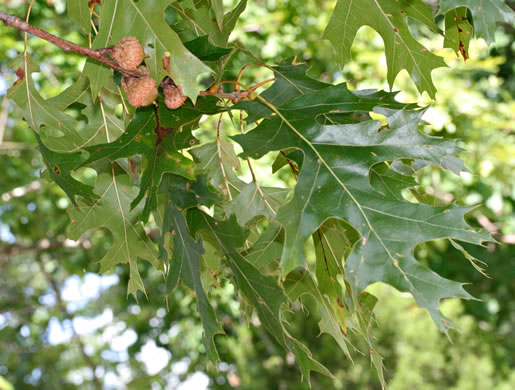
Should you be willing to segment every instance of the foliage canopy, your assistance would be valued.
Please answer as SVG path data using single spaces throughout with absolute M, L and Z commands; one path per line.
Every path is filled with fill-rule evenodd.
M 143 259 L 164 275 L 165 299 L 182 283 L 192 291 L 203 324 L 205 349 L 213 362 L 219 358 L 215 338 L 225 332 L 218 316 L 216 299 L 210 296 L 211 287 L 231 283 L 241 295 L 241 309 L 251 319 L 254 313 L 275 341 L 294 355 L 304 377 L 309 381 L 311 370 L 331 375 L 294 333 L 287 319 L 297 302 L 303 303 L 308 295 L 316 303 L 320 332 L 329 334 L 350 359 L 353 347 L 348 338 L 348 331 L 362 336 L 383 386 L 383 364 L 370 332 L 376 298 L 365 289 L 378 281 L 412 294 L 418 305 L 428 310 L 436 325 L 445 333 L 454 325 L 440 312 L 439 300 L 452 297 L 473 298 L 461 284 L 438 275 L 416 259 L 413 252 L 419 243 L 446 238 L 477 266 L 476 261 L 457 241 L 481 245 L 491 239 L 489 232 L 467 225 L 465 216 L 472 208 L 440 203 L 433 197 L 418 191 L 416 173 L 428 165 L 458 174 L 468 170 L 456 156 L 461 150 L 453 140 L 428 136 L 420 131 L 425 108 L 396 100 L 396 92 L 350 89 L 345 82 L 335 85 L 310 78 L 307 65 L 292 57 L 268 65 L 229 37 L 248 1 L 242 0 L 230 9 L 220 1 L 122 0 L 98 3 L 79 0 L 68 0 L 68 14 L 95 49 L 108 48 L 127 36 L 135 36 L 145 49 L 145 64 L 158 84 L 169 76 L 189 99 L 178 110 L 167 109 L 162 90 L 153 105 L 136 109 L 130 105 L 120 83 L 122 74 L 90 58 L 72 85 L 54 98 L 46 99 L 39 92 L 33 77 L 39 70 L 27 49 L 10 63 L 19 78 L 7 94 L 23 111 L 24 118 L 35 133 L 46 168 L 45 176 L 59 185 L 70 199 L 68 237 L 76 241 L 93 229 L 106 228 L 112 233 L 113 244 L 100 260 L 100 272 L 110 272 L 120 263 L 129 266 L 128 293 L 138 300 L 138 291 L 146 293 Z M 366 24 L 378 32 L 384 41 L 388 82 L 391 88 L 399 72 L 405 68 L 420 93 L 437 94 L 430 72 L 446 63 L 422 44 L 421 30 L 444 35 L 444 44 L 467 60 L 472 32 L 491 44 L 496 21 L 514 23 L 515 15 L 501 0 L 490 0 L 482 10 L 476 1 L 442 0 L 436 11 L 423 1 L 338 1 L 324 35 L 334 48 L 337 64 L 352 62 L 351 49 L 357 31 Z M 293 188 L 263 186 L 253 168 L 254 161 L 269 157 L 271 171 L 289 174 Z M 247 85 L 240 80 L 248 65 L 263 67 L 272 78 Z M 233 58 L 248 56 L 248 62 L 237 76 L 226 70 Z M 219 126 L 208 135 L 198 131 L 206 117 L 217 116 Z M 241 162 L 248 164 L 252 181 L 242 178 Z M 306 260 L 306 242 L 314 246 L 314 258 Z M 221 126 L 233 125 L 225 137 Z M 151 228 L 159 229 L 157 237 L 148 235 Z M 442 19 L 446 30 L 440 31 L 438 18 Z

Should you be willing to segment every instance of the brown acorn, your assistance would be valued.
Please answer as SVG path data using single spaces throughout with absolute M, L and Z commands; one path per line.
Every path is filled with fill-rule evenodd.
M 165 101 L 166 106 L 170 109 L 177 109 L 183 105 L 187 98 L 183 93 L 181 86 L 176 86 L 173 80 L 167 77 L 161 82 L 161 87 L 163 90 Z
M 114 47 L 112 52 L 112 56 L 123 69 L 131 71 L 136 70 L 143 60 L 144 58 L 144 52 L 143 48 L 139 42 L 136 37 L 129 36 L 131 37 L 126 37 L 119 41 L 119 43 Z
M 144 66 L 139 66 L 137 69 L 141 76 L 139 78 L 137 77 L 126 76 L 122 77 L 121 84 L 122 87 L 124 91 L 128 93 L 128 91 L 130 87 L 133 83 L 136 80 L 143 77 L 150 77 L 150 72 L 148 68 Z
M 130 78 L 126 80 L 126 85 L 129 103 L 133 106 L 136 107 L 148 106 L 157 98 L 158 94 L 157 86 L 155 80 L 148 76 L 140 78 Z

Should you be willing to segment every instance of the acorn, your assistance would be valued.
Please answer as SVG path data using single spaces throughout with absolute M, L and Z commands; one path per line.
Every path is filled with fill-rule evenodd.
M 158 94 L 157 85 L 154 79 L 148 76 L 144 77 L 138 78 L 129 78 L 126 82 L 127 91 L 129 103 L 133 106 L 136 107 L 148 106 L 157 98 Z
M 183 93 L 181 86 L 176 86 L 173 80 L 167 77 L 161 82 L 161 87 L 163 91 L 165 99 L 165 105 L 170 109 L 177 109 L 183 105 L 187 98 Z
M 133 82 L 138 79 L 144 77 L 150 77 L 150 72 L 148 68 L 144 66 L 138 66 L 137 70 L 141 77 L 124 76 L 121 81 L 121 85 L 124 91 L 128 93 L 128 91 Z
M 144 52 L 143 48 L 139 42 L 136 37 L 131 36 L 123 38 L 113 49 L 112 54 L 113 59 L 115 59 L 122 69 L 130 71 L 136 70 L 143 60 L 144 58 Z

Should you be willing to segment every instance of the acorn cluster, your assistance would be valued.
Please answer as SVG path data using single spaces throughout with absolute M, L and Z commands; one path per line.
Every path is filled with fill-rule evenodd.
M 153 103 L 158 96 L 157 83 L 150 75 L 148 68 L 139 65 L 143 62 L 145 56 L 143 48 L 136 37 L 125 37 L 113 48 L 111 55 L 122 69 L 128 71 L 136 71 L 141 75 L 137 77 L 125 75 L 122 79 L 122 87 L 127 93 L 129 102 L 132 106 L 137 107 L 147 106 Z M 182 90 L 181 86 L 177 86 L 170 77 L 166 77 L 161 83 L 161 87 L 164 93 L 166 106 L 170 109 L 176 109 L 182 106 L 187 99 Z

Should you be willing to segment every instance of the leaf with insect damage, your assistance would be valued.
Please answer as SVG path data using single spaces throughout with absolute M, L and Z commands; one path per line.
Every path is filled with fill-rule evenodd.
M 505 4 L 503 0 L 441 0 L 438 13 L 448 15 L 450 12 L 453 16 L 456 8 L 465 7 L 469 9 L 472 15 L 474 23 L 474 29 L 478 37 L 484 38 L 488 45 L 495 41 L 495 26 L 497 22 L 503 22 L 515 26 L 515 12 L 509 6 Z

